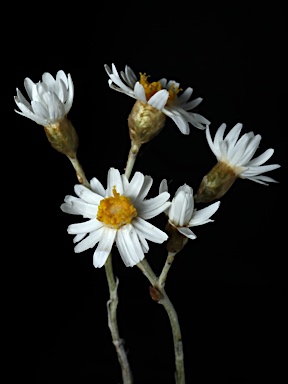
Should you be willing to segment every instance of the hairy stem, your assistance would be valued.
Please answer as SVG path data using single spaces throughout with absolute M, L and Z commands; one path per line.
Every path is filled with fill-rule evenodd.
M 138 144 L 132 141 L 131 142 L 131 147 L 129 153 L 127 162 L 125 170 L 125 176 L 126 176 L 128 180 L 130 176 L 138 153 L 140 148 L 141 144 Z
M 175 256 L 177 252 L 168 252 L 168 255 L 161 273 L 158 279 L 158 283 L 162 288 L 162 286 L 164 287 L 166 280 L 168 272 L 169 271 L 174 260 Z
M 124 346 L 124 340 L 120 338 L 119 333 L 117 322 L 117 311 L 118 299 L 117 290 L 119 281 L 116 277 L 116 282 L 114 277 L 112 265 L 112 258 L 110 254 L 105 264 L 105 268 L 109 289 L 110 294 L 110 298 L 107 303 L 108 319 L 108 324 L 111 334 L 113 343 L 116 349 L 117 354 L 119 363 L 121 367 L 122 373 L 123 384 L 132 384 L 133 380 L 132 375 Z
M 165 309 L 168 315 L 172 331 L 174 348 L 176 373 L 175 374 L 176 384 L 185 384 L 185 380 L 184 359 L 182 339 L 180 327 L 177 314 L 175 309 L 166 292 L 164 288 L 164 283 L 160 283 L 159 280 L 154 273 L 146 259 L 144 259 L 136 265 L 147 278 L 152 285 L 150 292 L 152 299 L 162 305 Z M 168 268 L 168 267 L 166 274 L 167 276 Z
M 90 185 L 87 179 L 86 178 L 85 174 L 81 165 L 77 158 L 78 157 L 72 158 L 68 156 L 67 156 L 71 162 L 76 172 L 76 175 L 79 182 L 88 188 L 91 189 Z

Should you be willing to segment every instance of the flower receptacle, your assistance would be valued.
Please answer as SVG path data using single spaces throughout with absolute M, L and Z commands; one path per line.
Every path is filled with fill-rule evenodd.
M 78 136 L 76 131 L 70 120 L 65 116 L 62 120 L 52 125 L 48 126 L 44 126 L 45 133 L 52 147 L 58 151 L 66 155 L 70 158 L 76 158 L 77 151 L 79 142 Z
M 148 104 L 142 102 L 137 100 L 134 105 L 128 118 L 128 124 L 130 137 L 132 141 L 140 145 L 144 143 L 148 142 L 160 133 L 165 124 L 166 119 L 166 115 L 164 113 Z
M 166 232 L 169 234 L 169 238 L 166 244 L 166 248 L 168 252 L 175 253 L 177 253 L 181 251 L 188 241 L 188 238 L 180 233 L 177 229 L 177 228 L 168 222 L 165 228 Z
M 238 176 L 231 167 L 227 164 L 219 161 L 203 178 L 196 194 L 194 197 L 194 201 L 198 203 L 208 203 L 220 198 L 229 190 L 237 178 Z

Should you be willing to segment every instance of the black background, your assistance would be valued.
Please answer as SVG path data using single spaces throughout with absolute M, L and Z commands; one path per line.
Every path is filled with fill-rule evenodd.
M 154 80 L 164 77 L 178 81 L 183 89 L 194 88 L 193 98 L 204 97 L 196 111 L 210 120 L 212 135 L 224 121 L 230 130 L 237 122 L 243 123 L 243 133 L 251 131 L 262 136 L 258 154 L 271 147 L 276 151 L 267 164 L 278 163 L 282 167 L 267 174 L 280 182 L 266 186 L 239 179 L 221 200 L 220 208 L 214 216 L 215 222 L 195 228 L 196 240 L 190 242 L 177 257 L 168 275 L 166 289 L 178 313 L 183 339 L 187 384 L 219 382 L 223 384 L 277 382 L 284 373 L 285 350 L 287 343 L 285 308 L 287 304 L 286 249 L 287 184 L 287 125 L 285 113 L 287 89 L 286 74 L 287 62 L 284 54 L 287 44 L 285 10 L 276 3 L 253 10 L 249 7 L 212 7 L 178 4 L 170 7 L 165 3 L 136 6 L 131 2 L 94 8 L 76 5 L 64 9 L 42 9 L 32 16 L 26 8 L 11 12 L 16 41 L 5 41 L 9 80 L 4 97 L 9 100 L 9 122 L 3 129 L 9 138 L 3 142 L 4 167 L 3 199 L 8 218 L 5 224 L 4 259 L 9 261 L 3 272 L 7 327 L 3 336 L 9 339 L 7 352 L 12 382 L 20 375 L 22 382 L 33 384 L 60 383 L 93 383 L 116 384 L 121 383 L 121 373 L 108 328 L 106 305 L 109 295 L 104 269 L 94 269 L 92 262 L 93 250 L 74 254 L 72 238 L 66 231 L 76 217 L 62 213 L 59 208 L 66 194 L 72 194 L 76 176 L 68 159 L 49 145 L 42 127 L 14 112 L 16 87 L 24 91 L 23 79 L 28 76 L 36 83 L 46 70 L 54 76 L 59 69 L 71 74 L 75 89 L 75 97 L 69 116 L 80 137 L 78 156 L 88 179 L 96 176 L 105 186 L 107 171 L 111 167 L 124 171 L 130 144 L 127 121 L 134 99 L 109 89 L 104 64 L 114 64 L 122 71 L 127 63 L 136 73 L 145 71 Z M 113 252 L 114 273 L 120 278 L 118 316 L 120 335 L 125 339 L 135 383 L 174 383 L 174 365 L 173 346 L 169 323 L 164 309 L 150 299 L 149 283 L 137 267 L 126 269 L 115 248 Z M 133 170 L 152 176 L 154 181 L 150 196 L 156 195 L 160 181 L 166 177 L 172 195 L 181 184 L 187 183 L 196 190 L 202 178 L 215 164 L 215 158 L 208 146 L 204 132 L 192 127 L 189 137 L 182 135 L 173 121 L 167 118 L 166 126 L 156 138 L 142 147 Z M 160 273 L 167 253 L 164 246 L 151 243 L 147 258 L 156 274 Z M 163 230 L 165 217 L 161 215 L 153 221 Z

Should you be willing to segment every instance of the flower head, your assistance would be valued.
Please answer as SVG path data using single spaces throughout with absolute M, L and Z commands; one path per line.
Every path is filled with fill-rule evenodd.
M 75 252 L 81 252 L 93 247 L 99 242 L 93 256 L 93 263 L 95 267 L 103 267 L 115 242 L 125 265 L 131 267 L 140 262 L 144 257 L 144 253 L 148 252 L 149 247 L 146 239 L 158 243 L 163 243 L 168 237 L 165 233 L 145 220 L 155 217 L 169 207 L 171 203 L 167 201 L 170 196 L 168 192 L 162 192 L 156 198 L 145 199 L 152 185 L 152 178 L 136 171 L 130 183 L 125 175 L 121 175 L 117 169 L 111 168 L 108 173 L 106 190 L 96 177 L 91 180 L 91 190 L 84 186 L 77 184 L 74 189 L 78 197 L 66 196 L 64 202 L 61 206 L 61 210 L 70 214 L 81 215 L 89 220 L 84 222 L 70 225 L 67 233 L 75 235 L 74 242 L 78 243 L 75 247 Z
M 171 206 L 164 212 L 168 215 L 169 224 L 177 230 L 181 234 L 186 237 L 190 239 L 196 239 L 196 235 L 192 232 L 190 228 L 196 226 L 202 225 L 214 221 L 209 218 L 216 212 L 219 207 L 220 203 L 219 201 L 212 204 L 205 208 L 198 210 L 194 208 L 193 188 L 185 184 L 180 187 L 177 190 L 172 201 Z M 168 191 L 167 181 L 164 179 L 160 185 L 159 192 Z
M 245 133 L 239 140 L 239 136 L 243 125 L 238 122 L 230 131 L 224 139 L 223 135 L 226 128 L 226 124 L 222 124 L 217 131 L 213 141 L 211 137 L 209 127 L 206 130 L 206 135 L 209 146 L 217 158 L 218 162 L 212 169 L 203 179 L 195 198 L 199 202 L 209 202 L 224 195 L 232 185 L 237 178 L 248 179 L 267 186 L 269 182 L 278 182 L 270 177 L 263 175 L 263 173 L 279 168 L 280 164 L 262 165 L 274 154 L 274 149 L 270 148 L 257 157 L 253 158 L 261 140 L 261 136 L 258 134 L 256 135 L 252 132 Z
M 28 102 L 19 89 L 16 87 L 17 94 L 14 98 L 17 105 L 21 112 L 14 110 L 18 113 L 34 121 L 38 124 L 47 127 L 55 124 L 62 120 L 68 113 L 72 105 L 74 94 L 74 89 L 72 79 L 69 73 L 67 77 L 63 70 L 59 70 L 56 75 L 56 80 L 51 74 L 47 72 L 42 75 L 42 81 L 35 83 L 29 78 L 25 78 L 24 82 L 24 86 L 31 102 Z
M 188 87 L 179 97 L 178 94 L 181 91 L 179 83 L 173 80 L 167 81 L 167 79 L 163 78 L 156 82 L 149 82 L 146 74 L 140 73 L 139 81 L 130 67 L 126 65 L 125 72 L 121 71 L 120 76 L 114 64 L 112 64 L 112 71 L 108 65 L 105 65 L 105 69 L 109 77 L 108 83 L 111 88 L 115 90 L 123 93 L 161 112 L 166 116 L 170 117 L 176 124 L 183 134 L 189 134 L 190 130 L 188 123 L 190 123 L 195 127 L 201 129 L 205 129 L 210 122 L 200 114 L 189 112 L 189 111 L 197 106 L 201 103 L 202 98 L 198 98 L 191 101 L 188 101 L 194 89 Z

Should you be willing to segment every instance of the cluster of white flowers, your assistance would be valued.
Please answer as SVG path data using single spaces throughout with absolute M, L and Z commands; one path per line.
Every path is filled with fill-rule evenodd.
M 147 240 L 157 243 L 162 243 L 168 239 L 167 234 L 146 221 L 163 212 L 167 214 L 169 222 L 182 235 L 190 239 L 197 238 L 190 228 L 211 222 L 211 216 L 219 209 L 220 202 L 218 201 L 200 210 L 194 208 L 193 188 L 186 184 L 178 188 L 171 202 L 166 179 L 161 183 L 158 197 L 145 199 L 152 185 L 152 178 L 137 171 L 130 181 L 116 169 L 112 168 L 108 171 L 107 186 L 106 190 L 95 176 L 90 182 L 91 188 L 80 184 L 75 185 L 75 192 L 78 197 L 66 196 L 61 208 L 66 213 L 83 216 L 87 220 L 82 223 L 73 224 L 68 227 L 68 234 L 74 234 L 75 252 L 81 252 L 96 246 L 93 261 L 95 267 L 102 267 L 105 263 L 114 243 L 115 243 L 126 266 L 132 267 L 141 261 L 149 249 Z M 281 167 L 277 164 L 263 165 L 273 154 L 273 149 L 268 149 L 261 155 L 252 160 L 262 137 L 251 132 L 245 134 L 239 139 L 242 124 L 236 124 L 224 139 L 223 135 L 226 125 L 222 124 L 216 133 L 213 141 L 210 134 L 209 121 L 201 115 L 190 111 L 201 103 L 202 97 L 189 101 L 193 91 L 189 86 L 180 96 L 180 83 L 163 78 L 156 82 L 148 82 L 148 75 L 140 73 L 139 81 L 130 67 L 126 66 L 119 74 L 113 63 L 112 70 L 105 64 L 105 69 L 109 77 L 108 83 L 111 88 L 125 94 L 171 118 L 185 136 L 190 132 L 189 123 L 197 128 L 205 130 L 208 144 L 219 162 L 224 163 L 231 169 L 237 177 L 249 179 L 264 184 L 276 181 L 262 173 Z M 31 101 L 30 104 L 18 89 L 15 101 L 21 112 L 15 111 L 45 127 L 50 127 L 62 121 L 69 112 L 73 102 L 74 90 L 72 79 L 61 70 L 57 74 L 55 79 L 47 72 L 42 75 L 42 82 L 35 83 L 27 77 L 23 84 Z

